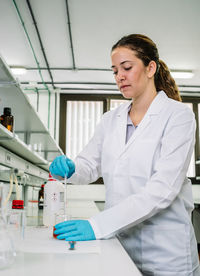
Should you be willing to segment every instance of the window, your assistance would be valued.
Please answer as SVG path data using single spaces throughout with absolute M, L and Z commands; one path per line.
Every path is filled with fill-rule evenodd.
M 73 159 L 74 159 L 87 143 L 94 133 L 96 125 L 100 120 L 102 116 L 103 112 L 103 101 L 67 101 L 66 109 L 66 155 Z

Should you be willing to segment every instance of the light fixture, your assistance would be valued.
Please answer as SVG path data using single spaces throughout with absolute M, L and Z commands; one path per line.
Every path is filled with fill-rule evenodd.
M 23 67 L 18 66 L 16 67 L 11 67 L 11 70 L 14 75 L 22 75 L 26 74 L 27 70 L 27 69 Z
M 178 79 L 188 79 L 193 78 L 194 74 L 192 70 L 170 70 L 170 72 L 173 78 Z

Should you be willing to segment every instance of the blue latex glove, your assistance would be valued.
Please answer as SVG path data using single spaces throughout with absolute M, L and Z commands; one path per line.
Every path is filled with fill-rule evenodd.
M 70 178 L 75 171 L 75 165 L 73 161 L 65 156 L 66 155 L 63 155 L 56 157 L 51 164 L 49 168 L 50 172 L 52 176 L 60 176 L 64 178 L 66 176 L 68 178 Z
M 58 235 L 57 238 L 58 239 L 64 239 L 67 241 L 81 241 L 92 240 L 96 240 L 96 238 L 93 230 L 91 225 L 88 220 L 68 220 L 70 221 L 65 221 L 55 225 L 55 229 L 54 234 Z

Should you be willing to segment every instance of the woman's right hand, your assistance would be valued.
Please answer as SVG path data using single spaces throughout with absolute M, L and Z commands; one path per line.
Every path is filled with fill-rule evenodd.
M 51 164 L 49 168 L 50 172 L 52 176 L 61 176 L 63 178 L 68 177 L 66 178 L 70 178 L 75 171 L 75 165 L 73 161 L 65 156 L 66 155 L 63 155 L 56 157 Z

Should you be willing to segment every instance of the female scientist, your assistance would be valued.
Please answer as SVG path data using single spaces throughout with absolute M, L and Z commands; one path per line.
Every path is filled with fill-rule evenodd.
M 191 220 L 191 213 L 193 209 L 192 189 L 191 184 L 186 175 L 195 143 L 195 120 L 193 112 L 181 101 L 178 89 L 165 63 L 159 59 L 158 50 L 153 41 L 144 35 L 132 34 L 122 38 L 113 46 L 111 54 L 113 72 L 119 89 L 125 98 L 132 100 L 104 114 L 100 123 L 97 127 L 94 135 L 87 145 L 77 157 L 74 162 L 65 156 L 59 156 L 51 163 L 50 170 L 53 175 L 68 176 L 71 183 L 78 184 L 90 183 L 102 176 L 104 181 L 106 192 L 105 210 L 87 220 L 76 220 L 64 222 L 57 225 L 55 231 L 59 239 L 74 240 L 81 240 L 104 239 L 117 235 L 124 247 L 143 275 L 168 276 L 179 276 L 200 275 L 196 241 Z

